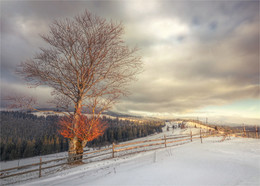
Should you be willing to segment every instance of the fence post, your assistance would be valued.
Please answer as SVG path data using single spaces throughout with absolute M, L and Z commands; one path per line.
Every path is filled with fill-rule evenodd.
M 256 138 L 258 138 L 258 132 L 257 125 L 255 125 L 256 134 Z
M 245 124 L 243 129 L 244 135 L 245 138 L 246 136 Z
M 40 157 L 39 172 L 39 177 L 41 177 L 41 168 L 42 162 L 42 158 Z
M 115 146 L 114 142 L 113 141 L 112 148 L 112 158 L 114 158 Z
M 201 144 L 202 142 L 202 138 L 201 131 L 201 127 L 200 130 L 200 134 Z
M 192 141 L 192 130 L 190 133 L 191 139 L 191 143 Z
M 166 144 L 166 135 L 164 135 L 165 145 L 165 149 L 167 147 Z

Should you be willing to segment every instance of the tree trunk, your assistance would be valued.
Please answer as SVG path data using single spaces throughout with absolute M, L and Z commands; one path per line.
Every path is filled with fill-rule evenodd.
M 69 144 L 68 161 L 70 163 L 81 163 L 83 158 L 83 151 L 84 153 L 83 149 L 86 145 L 87 144 L 87 140 L 82 141 L 82 143 L 80 140 L 76 138 L 75 138 L 71 140 L 70 140 Z
M 70 140 L 69 145 L 68 158 L 68 162 L 71 163 L 80 163 L 82 162 L 83 154 L 83 145 L 81 139 L 80 141 L 76 135 L 75 136 L 74 138 Z M 75 105 L 74 117 L 73 124 L 74 129 L 77 129 L 78 127 L 79 122 L 81 113 L 82 102 L 81 99 L 78 99 L 78 101 Z
M 82 162 L 83 154 L 83 149 L 82 142 L 76 137 L 74 137 L 74 138 L 70 140 L 69 145 L 68 158 L 69 156 L 68 161 L 70 163 L 80 163 Z

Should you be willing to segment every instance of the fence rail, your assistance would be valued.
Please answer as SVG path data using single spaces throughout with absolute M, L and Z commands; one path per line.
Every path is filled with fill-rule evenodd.
M 231 133 L 229 134 L 225 133 L 201 132 L 201 129 L 199 134 L 193 134 L 190 131 L 190 135 L 174 136 L 173 135 L 169 136 L 165 136 L 162 138 L 132 142 L 120 144 L 112 144 L 112 147 L 102 149 L 90 152 L 84 153 L 80 155 L 74 157 L 82 156 L 82 160 L 86 160 L 95 159 L 92 161 L 86 162 L 86 163 L 99 161 L 111 159 L 116 157 L 120 157 L 137 153 L 159 149 L 169 147 L 170 144 L 175 144 L 170 146 L 172 146 L 185 144 L 193 141 L 200 138 L 201 144 L 203 138 L 215 136 L 223 136 L 223 141 L 227 135 L 233 135 L 239 137 L 247 137 L 242 135 L 245 133 Z M 43 172 L 42 170 L 50 169 L 55 167 L 59 167 L 67 164 L 68 157 L 63 157 L 65 158 L 60 158 L 46 161 L 42 161 L 41 158 L 39 163 L 28 164 L 26 165 L 0 170 L 0 179 L 2 179 L 17 176 L 34 172 L 38 172 L 38 176 L 41 177 Z M 56 163 L 62 161 L 66 161 L 64 162 L 47 166 L 42 166 L 54 162 Z M 25 169 L 32 168 L 30 171 Z M 80 160 L 74 160 L 77 161 L 82 161 Z M 26 171 L 20 171 L 24 170 Z M 34 168 L 37 167 L 39 168 Z

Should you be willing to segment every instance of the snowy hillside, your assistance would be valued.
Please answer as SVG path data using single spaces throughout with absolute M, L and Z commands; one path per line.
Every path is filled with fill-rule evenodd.
M 204 139 L 202 145 L 199 140 L 183 145 L 132 155 L 117 158 L 83 165 L 69 169 L 63 170 L 39 179 L 36 178 L 22 183 L 24 185 L 260 185 L 260 140 L 239 138 L 233 138 L 220 142 L 221 137 L 212 137 Z M 168 134 L 178 134 L 189 133 L 191 129 L 178 129 L 166 131 L 166 126 L 163 133 L 147 137 L 149 139 Z M 196 133 L 198 129 L 193 128 L 191 132 Z M 171 122 L 166 124 L 171 126 Z
M 58 173 L 54 175 L 31 182 L 23 185 L 260 185 L 260 164 L 260 154 L 259 141 L 252 139 L 234 139 L 222 142 L 217 142 L 217 139 L 211 138 L 206 141 L 202 144 L 199 142 L 192 143 L 181 146 L 169 148 L 157 151 L 140 154 L 130 157 L 124 158 L 120 158 L 93 164 L 85 165 Z

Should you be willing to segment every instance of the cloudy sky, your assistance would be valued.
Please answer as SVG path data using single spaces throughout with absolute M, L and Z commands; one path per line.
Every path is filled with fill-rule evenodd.
M 132 83 L 130 88 L 132 92 L 130 96 L 122 98 L 120 103 L 114 106 L 114 110 L 119 112 L 164 117 L 196 117 L 213 119 L 225 122 L 225 118 L 229 118 L 230 122 L 243 122 L 260 123 L 259 72 L 259 1 L 198 1 L 128 0 L 122 1 L 117 0 L 113 1 L 1 1 L 1 98 L 11 93 L 29 93 L 35 95 L 41 102 L 42 106 L 46 106 L 46 103 L 50 96 L 50 89 L 46 87 L 28 89 L 26 83 L 14 73 L 17 66 L 23 61 L 33 56 L 44 43 L 38 34 L 48 33 L 48 25 L 55 19 L 74 16 L 82 12 L 86 9 L 97 15 L 117 21 L 122 21 L 125 27 L 125 33 L 124 38 L 129 46 L 139 46 L 144 66 L 144 72 L 138 76 L 138 81 Z M 3 100 L 1 106 L 5 106 Z

